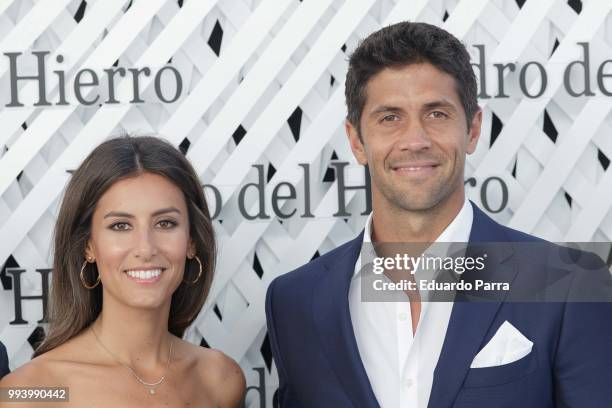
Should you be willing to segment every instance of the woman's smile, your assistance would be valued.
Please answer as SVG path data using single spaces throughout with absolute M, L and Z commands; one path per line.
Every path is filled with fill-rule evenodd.
M 162 274 L 165 270 L 165 268 L 157 267 L 152 268 L 145 268 L 129 269 L 124 272 L 128 277 L 130 279 L 138 283 L 143 284 L 152 284 L 158 282 L 161 278 Z

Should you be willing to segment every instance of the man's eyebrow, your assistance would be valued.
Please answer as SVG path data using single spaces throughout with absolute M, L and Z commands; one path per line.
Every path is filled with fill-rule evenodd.
M 423 107 L 424 110 L 428 110 L 436 108 L 445 108 L 449 109 L 456 110 L 454 104 L 443 99 L 439 99 L 441 100 L 435 100 L 424 104 Z
M 104 219 L 112 217 L 134 218 L 134 215 L 131 214 L 126 212 L 115 211 L 111 211 L 104 216 Z M 180 212 L 177 208 L 173 207 L 166 207 L 168 208 L 163 208 L 156 211 L 152 213 L 152 216 L 156 216 L 172 212 L 176 212 L 176 213 L 180 214 Z
M 397 106 L 389 105 L 380 105 L 382 106 L 378 106 L 369 113 L 373 115 L 385 112 L 403 112 L 403 109 Z
M 438 108 L 443 108 L 450 109 L 456 111 L 454 104 L 444 99 L 439 99 L 424 103 L 422 109 L 427 110 Z M 391 105 L 381 105 L 374 108 L 370 113 L 370 115 L 374 115 L 385 112 L 390 112 L 395 113 L 404 111 L 403 108 L 397 106 Z

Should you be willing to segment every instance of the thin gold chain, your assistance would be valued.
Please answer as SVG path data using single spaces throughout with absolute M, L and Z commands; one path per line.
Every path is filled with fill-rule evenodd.
M 103 349 L 115 360 L 120 364 L 129 370 L 134 377 L 144 386 L 149 389 L 150 394 L 155 394 L 155 389 L 159 387 L 163 383 L 172 358 L 173 346 L 174 339 L 171 339 L 167 363 L 165 368 L 164 373 L 161 378 L 157 381 L 153 383 L 149 383 L 145 381 L 138 376 L 133 368 L 129 365 L 125 363 L 105 346 L 98 336 L 92 324 L 91 329 L 93 334 L 96 340 Z

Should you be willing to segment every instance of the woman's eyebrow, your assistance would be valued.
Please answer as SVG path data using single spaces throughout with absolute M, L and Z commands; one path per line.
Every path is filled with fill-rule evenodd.
M 115 211 L 111 211 L 104 216 L 104 219 L 112 217 L 134 218 L 134 215 L 131 214 L 126 212 Z M 168 208 L 164 208 L 157 210 L 150 215 L 155 216 L 172 212 L 175 212 L 179 214 L 182 213 L 177 208 L 173 207 L 166 207 Z

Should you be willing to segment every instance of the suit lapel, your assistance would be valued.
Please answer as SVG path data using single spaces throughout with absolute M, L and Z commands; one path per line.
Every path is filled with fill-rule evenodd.
M 362 246 L 363 234 L 347 244 L 346 248 L 326 265 L 328 271 L 323 274 L 314 291 L 313 312 L 314 323 L 319 336 L 322 348 L 347 395 L 356 407 L 379 407 L 360 357 L 352 325 L 348 301 L 348 294 L 355 264 Z M 452 405 L 461 387 L 472 360 L 479 350 L 503 300 L 469 302 L 463 294 L 459 294 L 454 304 L 442 349 L 435 372 L 428 408 L 446 408 Z M 473 202 L 474 219 L 469 243 L 507 242 L 507 238 L 502 227 L 487 216 Z M 512 255 L 511 249 L 498 247 L 490 257 L 483 275 L 487 280 L 512 282 L 516 271 L 510 259 Z
M 315 326 L 319 335 L 322 348 L 346 393 L 356 407 L 379 407 L 361 360 L 352 325 L 349 308 L 348 297 L 351 279 L 362 245 L 363 233 L 347 244 L 346 248 L 326 266 L 328 270 L 323 275 L 314 291 L 313 313 Z
M 428 408 L 444 408 L 451 407 L 461 387 L 470 367 L 471 362 L 479 350 L 503 300 L 491 300 L 469 301 L 464 294 L 458 293 L 452 311 L 446 335 L 434 375 Z M 477 276 L 465 276 L 465 279 L 470 280 L 483 278 L 488 281 L 503 282 L 512 282 L 516 273 L 514 266 L 510 260 L 512 253 L 508 246 L 487 246 L 487 255 L 486 268 Z M 497 242 L 506 242 L 507 238 L 503 228 L 482 212 L 472 203 L 474 218 L 470 238 L 470 244 Z

